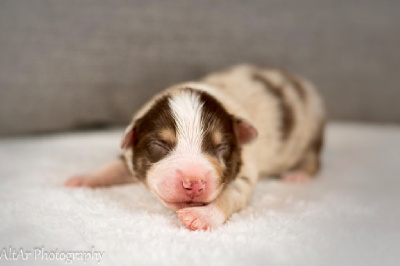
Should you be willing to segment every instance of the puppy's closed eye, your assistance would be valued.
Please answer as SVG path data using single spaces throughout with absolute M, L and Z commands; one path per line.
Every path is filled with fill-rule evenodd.
M 229 145 L 228 145 L 224 143 L 220 144 L 216 147 L 216 153 L 218 157 L 223 158 L 229 154 L 230 150 L 230 149 Z
M 150 142 L 148 148 L 148 156 L 150 160 L 152 163 L 156 162 L 160 160 L 164 157 L 169 153 L 171 149 L 169 145 L 165 142 L 161 140 L 154 140 Z

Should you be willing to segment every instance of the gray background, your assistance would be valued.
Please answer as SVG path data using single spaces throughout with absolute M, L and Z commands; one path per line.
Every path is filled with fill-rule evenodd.
M 258 0 L 247 1 L 231 0 L 207 1 L 137 0 L 116 0 L 112 1 L 86 0 L 18 0 L 0 0 L 0 135 L 45 132 L 126 124 L 135 110 L 154 93 L 173 83 L 198 78 L 207 73 L 232 64 L 246 62 L 279 67 L 302 74 L 312 80 L 320 89 L 326 100 L 330 119 L 400 123 L 400 52 L 400 0 L 367 1 L 309 0 L 272 1 Z

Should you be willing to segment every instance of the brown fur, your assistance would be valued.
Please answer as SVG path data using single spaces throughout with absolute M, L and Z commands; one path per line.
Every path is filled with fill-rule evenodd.
M 203 151 L 208 154 L 222 160 L 226 167 L 223 176 L 223 182 L 228 183 L 232 181 L 240 170 L 241 162 L 241 151 L 234 132 L 234 126 L 235 120 L 233 116 L 227 112 L 223 106 L 212 96 L 205 92 L 196 92 L 200 94 L 200 100 L 204 103 L 203 108 L 202 119 L 205 125 L 207 125 L 206 132 L 204 136 L 202 147 Z M 219 145 L 213 141 L 213 136 L 217 133 L 221 135 L 222 139 Z
M 305 89 L 300 81 L 295 77 L 291 74 L 286 72 L 287 71 L 280 71 L 282 75 L 286 78 L 287 81 L 291 83 L 291 84 L 295 90 L 299 97 L 302 101 L 304 104 L 307 100 L 307 95 Z
M 167 95 L 157 100 L 146 114 L 135 122 L 134 130 L 137 132 L 137 136 L 133 146 L 133 163 L 137 177 L 143 181 L 146 177 L 146 173 L 152 164 L 165 157 L 173 148 L 176 143 L 166 141 L 160 142 L 158 134 L 166 130 L 172 132 L 171 135 L 176 134 L 176 128 L 174 119 L 169 108 L 168 102 L 169 96 Z
M 268 92 L 275 96 L 279 102 L 279 107 L 281 111 L 281 132 L 282 140 L 288 139 L 294 127 L 295 120 L 293 110 L 290 104 L 286 100 L 285 93 L 282 87 L 278 86 L 274 84 L 261 73 L 256 71 L 252 76 L 254 80 L 260 81 L 264 85 Z

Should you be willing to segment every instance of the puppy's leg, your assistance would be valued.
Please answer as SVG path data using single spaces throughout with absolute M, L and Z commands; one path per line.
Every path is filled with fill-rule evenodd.
M 247 171 L 242 171 L 233 182 L 228 185 L 214 201 L 205 206 L 184 208 L 177 211 L 178 216 L 184 225 L 191 230 L 206 230 L 218 227 L 224 223 L 231 215 L 247 206 L 252 196 L 254 187 L 258 177 L 258 174 L 254 167 L 253 169 L 248 168 Z
M 127 183 L 134 182 L 138 180 L 129 172 L 127 167 L 122 159 L 117 159 L 105 165 L 99 169 L 92 173 L 81 175 L 75 176 L 70 178 L 65 182 L 65 186 L 74 187 L 84 186 L 87 187 L 95 187 L 108 186 Z
M 315 139 L 312 141 L 310 146 L 306 152 L 304 153 L 303 157 L 300 161 L 294 168 L 287 172 L 282 174 L 282 179 L 287 182 L 296 183 L 303 183 L 309 181 L 312 177 L 316 175 L 320 169 L 321 165 L 320 157 L 323 144 L 323 128 L 324 124 L 322 123 L 319 130 L 316 135 Z

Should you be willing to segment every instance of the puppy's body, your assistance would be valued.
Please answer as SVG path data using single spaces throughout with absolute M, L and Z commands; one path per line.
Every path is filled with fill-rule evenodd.
M 122 144 L 126 167 L 120 162 L 117 169 L 126 172 L 104 184 L 123 183 L 131 177 L 136 177 L 144 182 L 152 193 L 167 207 L 175 210 L 186 227 L 193 230 L 211 228 L 220 225 L 233 213 L 245 207 L 251 198 L 254 186 L 259 176 L 272 176 L 281 175 L 288 181 L 301 181 L 316 174 L 319 168 L 319 155 L 322 144 L 324 117 L 324 112 L 321 100 L 313 87 L 305 80 L 278 70 L 261 68 L 247 65 L 240 65 L 218 73 L 212 74 L 199 81 L 180 84 L 169 88 L 157 95 L 137 113 L 125 133 Z M 101 173 L 116 169 L 116 164 L 112 164 L 98 174 L 74 178 L 67 182 L 68 185 L 99 185 L 99 180 L 105 180 Z

